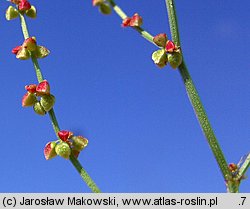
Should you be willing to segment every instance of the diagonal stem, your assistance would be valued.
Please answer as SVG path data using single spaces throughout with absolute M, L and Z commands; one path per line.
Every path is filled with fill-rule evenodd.
M 102 192 L 100 190 L 95 183 L 84 169 L 78 160 L 72 154 L 70 157 L 70 161 L 79 173 L 82 178 L 88 186 L 92 191 L 93 192 L 98 193 Z M 32 63 L 33 63 L 36 73 L 37 79 L 39 83 L 43 81 L 44 80 L 43 77 L 37 58 L 32 54 L 31 55 Z M 58 122 L 53 108 L 49 111 L 49 113 L 50 119 L 52 123 L 53 128 L 56 135 L 57 137 L 57 134 L 60 130 Z M 19 15 L 21 23 L 21 26 L 24 38 L 25 39 L 29 38 L 29 34 L 26 22 L 24 17 L 20 12 Z
M 216 159 L 225 180 L 227 181 L 231 179 L 232 175 L 228 167 L 228 163 L 227 163 L 223 153 L 218 142 L 211 126 L 208 118 L 199 96 L 197 91 L 193 82 L 183 59 L 182 63 L 179 67 L 179 71 L 182 77 L 188 96 L 193 107 L 197 118 L 205 136 L 214 155 Z M 171 33 L 173 41 L 176 45 L 181 46 L 177 18 L 175 7 L 174 0 L 165 0 L 168 12 L 168 17 L 170 25 Z M 239 189 L 233 187 L 228 189 L 230 192 L 234 192 Z

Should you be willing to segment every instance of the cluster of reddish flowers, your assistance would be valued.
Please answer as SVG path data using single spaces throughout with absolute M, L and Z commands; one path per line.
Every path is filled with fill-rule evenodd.
M 54 141 L 50 142 L 47 143 L 44 149 L 44 155 L 46 159 L 47 160 L 51 159 L 57 156 L 58 155 L 66 159 L 70 159 L 69 158 L 72 153 L 75 157 L 78 157 L 79 153 L 87 146 L 88 142 L 89 141 L 85 138 L 81 136 L 74 136 L 73 133 L 67 130 L 62 130 L 58 132 L 58 134 L 59 140 Z
M 11 2 L 17 5 L 19 10 L 21 11 L 25 11 L 30 9 L 31 7 L 31 3 L 30 5 L 29 1 L 25 0 L 11 0 Z
M 29 37 L 31 38 L 27 38 L 23 43 L 23 44 L 12 49 L 12 53 L 16 55 L 16 58 L 23 60 L 29 59 L 31 57 L 31 53 L 33 54 L 35 58 L 43 58 L 49 55 L 50 52 L 46 47 L 37 45 L 35 37 Z
M 176 46 L 172 41 L 167 38 L 166 34 L 162 33 L 157 35 L 153 38 L 153 42 L 162 49 L 156 51 L 152 54 L 152 58 L 155 64 L 161 68 L 167 65 L 168 61 L 170 65 L 170 66 L 175 69 L 176 68 L 182 63 L 182 57 L 180 49 L 180 47 Z
M 44 115 L 53 108 L 55 101 L 55 97 L 51 94 L 50 93 L 50 86 L 47 80 L 44 80 L 37 85 L 35 84 L 26 85 L 25 88 L 27 91 L 27 93 L 23 96 L 22 101 L 22 106 L 25 107 L 33 106 L 34 111 L 38 114 L 40 115 Z
M 17 10 L 15 7 L 11 6 L 10 5 L 6 11 L 6 18 L 7 20 L 11 20 L 17 18 L 19 14 L 19 13 L 24 14 L 25 14 L 29 17 L 34 18 L 36 17 L 36 8 L 32 5 L 26 0 L 10 0 L 10 2 L 15 4 L 17 8 Z

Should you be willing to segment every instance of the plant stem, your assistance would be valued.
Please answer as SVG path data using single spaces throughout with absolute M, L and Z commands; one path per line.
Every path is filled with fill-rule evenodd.
M 70 156 L 70 160 L 79 173 L 86 183 L 88 187 L 93 191 L 91 192 L 97 193 L 101 193 L 100 189 L 99 189 L 95 183 L 91 178 L 89 175 L 83 168 L 77 159 L 72 155 Z
M 127 19 L 127 16 L 119 6 L 112 0 L 108 0 L 110 4 L 113 8 L 114 10 L 121 18 L 123 21 L 126 17 Z
M 73 165 L 79 173 L 82 178 L 88 186 L 93 192 L 99 193 L 101 192 L 99 188 L 97 187 L 95 183 L 84 169 L 78 160 L 72 155 L 70 156 L 70 160 Z M 37 79 L 39 83 L 43 81 L 44 80 L 43 77 L 37 58 L 31 52 L 31 57 L 36 73 Z M 49 112 L 50 119 L 52 123 L 53 128 L 56 135 L 57 138 L 59 136 L 57 135 L 60 130 L 58 122 L 54 111 L 53 108 L 52 108 Z M 25 39 L 29 38 L 29 34 L 26 22 L 24 17 L 20 12 L 19 15 L 21 23 L 21 26 L 24 38 Z
M 222 173 L 225 180 L 229 180 L 232 176 L 232 175 L 228 167 L 228 163 L 227 163 L 223 153 L 217 140 L 214 133 L 201 101 L 197 91 L 189 73 L 183 57 L 183 62 L 179 67 L 179 71 L 182 77 L 188 96 L 193 107 L 197 118 L 199 122 L 204 134 L 215 157 Z M 172 39 L 176 45 L 181 46 L 179 32 L 176 12 L 175 7 L 174 0 L 165 0 L 168 12 L 168 17 L 171 31 Z M 233 191 L 229 188 L 230 192 L 236 191 L 232 188 Z

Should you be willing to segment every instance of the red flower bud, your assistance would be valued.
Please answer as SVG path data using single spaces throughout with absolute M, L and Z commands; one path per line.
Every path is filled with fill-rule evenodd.
M 21 11 L 25 11 L 30 9 L 31 7 L 30 3 L 26 0 L 21 0 L 18 6 L 18 9 Z
M 70 132 L 66 130 L 62 130 L 58 132 L 58 135 L 61 140 L 66 142 L 68 139 L 70 135 Z
M 13 54 L 17 55 L 17 53 L 21 50 L 22 46 L 18 46 L 14 48 L 13 47 L 12 52 Z
M 39 96 L 46 95 L 50 94 L 50 86 L 48 82 L 46 81 L 48 80 L 45 80 L 43 81 L 37 85 L 36 90 L 37 95 Z
M 56 153 L 55 151 L 56 143 L 54 142 L 48 142 L 45 146 L 44 151 L 44 155 L 46 160 L 48 160 L 53 158 L 58 155 Z
M 126 17 L 122 22 L 122 27 L 126 27 L 130 26 L 130 25 L 131 18 L 130 17 Z
M 230 171 L 233 172 L 235 172 L 238 168 L 238 166 L 234 163 L 230 163 L 228 166 Z
M 175 51 L 177 47 L 175 45 L 172 41 L 168 40 L 166 46 L 166 51 L 170 53 L 171 53 Z
M 36 84 L 29 84 L 31 85 L 26 85 L 25 88 L 28 92 L 33 93 L 37 92 L 36 91 Z
M 142 25 L 143 21 L 141 15 L 140 17 L 138 13 L 135 13 L 131 19 L 130 24 L 131 27 L 138 27 Z

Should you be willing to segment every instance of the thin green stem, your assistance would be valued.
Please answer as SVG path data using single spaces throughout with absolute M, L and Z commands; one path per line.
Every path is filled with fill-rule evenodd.
M 224 177 L 225 181 L 226 180 L 231 177 L 231 172 L 229 171 L 227 162 L 226 161 L 223 153 L 220 147 L 212 128 L 206 113 L 199 96 L 197 91 L 186 66 L 184 60 L 180 66 L 179 65 L 179 70 L 183 80 L 187 93 L 187 94 L 195 112 L 197 118 L 204 134 L 215 157 Z
M 193 107 L 197 118 L 199 122 L 204 134 L 215 157 L 222 173 L 225 180 L 229 180 L 232 176 L 232 175 L 228 167 L 228 163 L 227 163 L 223 153 L 217 140 L 213 131 L 206 113 L 199 96 L 197 91 L 186 66 L 183 58 L 183 63 L 179 66 L 179 70 L 185 85 L 188 96 Z M 173 41 L 179 46 L 181 46 L 177 18 L 175 7 L 174 0 L 165 0 L 168 12 L 169 22 Z M 234 190 L 235 192 L 235 189 L 231 189 Z M 230 187 L 229 190 L 231 190 Z
M 37 78 L 37 79 L 39 83 L 43 81 L 44 79 L 42 74 L 41 69 L 37 60 L 37 59 L 33 54 L 32 52 L 31 57 L 32 61 L 34 66 Z
M 101 192 L 99 188 L 97 187 L 95 183 L 81 165 L 79 161 L 72 155 L 70 156 L 70 160 L 73 165 L 77 170 L 82 178 L 89 187 L 93 192 L 99 193 Z M 44 80 L 43 77 L 37 58 L 35 57 L 33 53 L 31 53 L 31 56 L 32 62 L 34 66 L 38 82 L 40 83 L 41 82 Z M 59 136 L 57 135 L 60 130 L 59 126 L 55 113 L 53 109 L 52 108 L 49 112 L 49 114 L 52 124 L 54 131 L 57 137 Z M 20 13 L 19 12 L 19 16 L 20 18 L 22 31 L 24 38 L 25 39 L 29 38 L 29 34 L 26 22 L 24 16 Z
M 25 39 L 29 38 L 29 34 L 28 30 L 24 16 L 20 13 L 19 14 L 20 19 L 21 23 L 21 26 L 24 38 Z
M 123 11 L 113 0 L 109 0 L 110 5 L 112 6 L 114 10 L 121 18 L 123 21 L 126 17 L 127 19 L 127 16 Z
M 76 158 L 72 155 L 70 156 L 70 160 L 81 176 L 84 180 L 88 186 L 92 191 L 92 192 L 97 193 L 101 193 L 100 189 L 99 189 L 95 183 L 91 178 L 88 173 L 84 170 L 82 166 Z
M 173 42 L 178 46 L 180 46 L 180 38 L 178 26 L 178 22 L 176 13 L 174 1 L 172 0 L 170 1 L 166 0 L 166 4 L 168 13 L 168 18 L 170 25 L 170 29 L 172 37 Z
M 58 122 L 53 108 L 49 111 L 49 114 L 52 124 L 54 131 L 56 135 L 57 137 L 57 135 L 60 130 Z

